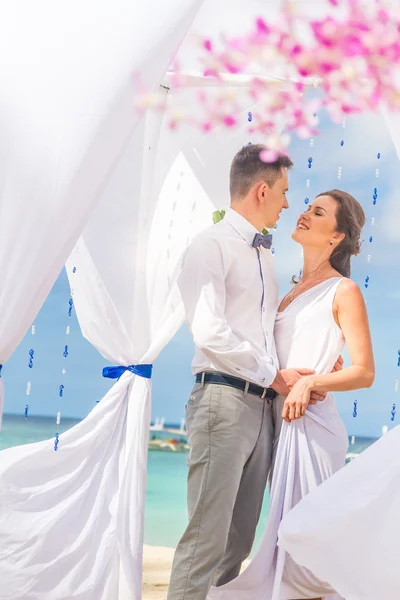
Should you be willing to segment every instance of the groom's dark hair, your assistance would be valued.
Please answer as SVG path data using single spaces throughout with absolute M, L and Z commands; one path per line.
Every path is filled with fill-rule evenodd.
M 244 197 L 258 180 L 264 180 L 271 188 L 282 175 L 282 169 L 289 169 L 294 165 L 289 157 L 281 154 L 274 162 L 265 162 L 260 158 L 260 154 L 268 148 L 261 144 L 245 145 L 235 156 L 232 162 L 230 172 L 230 194 L 232 199 L 237 198 Z

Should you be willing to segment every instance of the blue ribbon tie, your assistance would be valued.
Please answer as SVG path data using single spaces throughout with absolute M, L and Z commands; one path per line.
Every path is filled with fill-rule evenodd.
M 147 379 L 151 379 L 153 364 L 143 364 L 141 365 L 119 366 L 109 366 L 104 368 L 102 372 L 103 377 L 114 379 L 119 379 L 125 371 L 129 371 L 134 374 Z

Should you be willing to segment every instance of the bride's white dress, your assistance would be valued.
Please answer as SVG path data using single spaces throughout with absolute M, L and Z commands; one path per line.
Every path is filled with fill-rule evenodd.
M 287 548 L 298 562 L 310 568 L 319 576 L 329 580 L 346 600 L 398 600 L 400 596 L 400 520 L 399 516 L 400 496 L 400 426 L 397 426 L 303 500 L 290 512 L 282 523 L 280 544 Z
M 277 546 L 279 527 L 283 517 L 306 495 L 344 466 L 348 444 L 348 436 L 331 394 L 327 394 L 325 400 L 309 406 L 304 417 L 289 423 L 283 421 L 277 449 L 270 498 L 270 507 L 266 529 L 259 550 L 247 568 L 238 578 L 219 588 L 213 587 L 209 593 L 208 600 L 290 600 L 325 597 L 331 600 L 340 598 L 329 585 L 318 580 L 311 572 L 295 563 L 283 547 Z M 300 295 L 282 312 L 277 315 L 275 327 L 275 339 L 281 368 L 313 368 L 317 374 L 330 373 L 344 346 L 343 334 L 334 319 L 332 309 L 334 297 L 341 278 L 336 277 L 323 282 Z M 281 409 L 283 399 L 277 399 L 277 410 Z M 312 521 L 313 516 L 310 512 L 306 518 Z

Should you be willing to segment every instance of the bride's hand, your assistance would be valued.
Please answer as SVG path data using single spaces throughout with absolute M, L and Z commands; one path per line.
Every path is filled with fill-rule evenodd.
M 294 420 L 304 416 L 307 407 L 310 402 L 311 386 L 309 377 L 304 377 L 297 381 L 286 398 L 282 413 L 282 418 L 289 423 Z

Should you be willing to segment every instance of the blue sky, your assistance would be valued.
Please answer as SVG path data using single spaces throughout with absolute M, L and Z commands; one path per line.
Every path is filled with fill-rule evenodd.
M 378 115 L 348 119 L 346 129 L 340 124 L 322 123 L 322 134 L 315 139 L 313 148 L 308 141 L 294 140 L 289 151 L 296 165 L 291 175 L 289 198 L 290 208 L 281 219 L 274 237 L 277 270 L 282 296 L 289 288 L 291 275 L 301 267 L 300 248 L 289 238 L 298 214 L 303 210 L 305 198 L 335 187 L 342 188 L 356 196 L 362 203 L 367 215 L 367 224 L 363 234 L 364 243 L 361 255 L 353 260 L 353 277 L 364 291 L 370 319 L 377 369 L 376 381 L 372 389 L 336 395 L 338 405 L 350 435 L 380 435 L 383 424 L 391 427 L 390 413 L 393 402 L 399 401 L 399 412 L 393 425 L 400 420 L 400 396 L 394 392 L 396 379 L 400 377 L 400 370 L 397 366 L 397 353 L 400 348 L 400 241 L 399 162 L 383 118 Z M 23 415 L 25 404 L 29 404 L 31 414 L 55 416 L 59 409 L 64 417 L 84 417 L 112 385 L 100 375 L 106 363 L 94 348 L 81 336 L 75 315 L 68 317 L 69 287 L 64 271 L 57 281 L 35 321 L 36 334 L 29 331 L 3 370 L 6 389 L 5 412 Z M 184 414 L 184 407 L 192 385 L 190 365 L 194 348 L 185 325 L 161 354 L 155 365 L 153 383 L 153 417 L 164 416 L 168 422 L 179 422 Z M 28 369 L 30 347 L 35 350 L 34 369 Z M 358 400 L 358 416 L 354 419 L 352 415 L 354 400 Z M 32 381 L 31 394 L 28 399 L 25 393 L 27 381 Z M 378 188 L 378 199 L 375 207 L 372 198 L 374 186 Z M 59 384 L 65 385 L 63 399 L 58 396 Z M 307 158 L 313 156 L 312 170 L 307 168 Z M 368 289 L 364 289 L 364 280 L 367 276 L 371 279 Z M 342 166 L 342 179 L 337 179 L 338 166 Z M 65 343 L 69 348 L 68 358 L 63 357 Z M 71 327 L 70 336 L 64 334 L 67 324 Z M 306 180 L 310 178 L 310 188 L 306 187 Z M 374 216 L 375 226 L 370 224 Z M 371 234 L 374 242 L 368 242 Z

